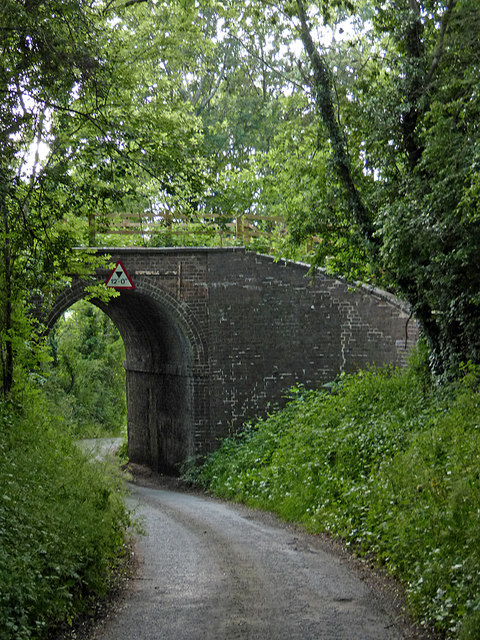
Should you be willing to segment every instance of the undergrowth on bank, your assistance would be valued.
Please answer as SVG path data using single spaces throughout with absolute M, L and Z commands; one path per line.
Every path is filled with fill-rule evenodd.
M 129 523 L 118 475 L 99 464 L 93 464 L 68 437 L 62 435 L 39 395 L 30 389 L 15 393 L 13 400 L 0 406 L 0 640 L 28 640 L 42 638 L 58 623 L 71 623 L 77 614 L 86 610 L 93 596 L 103 595 L 107 590 L 112 568 L 125 543 L 125 531 Z
M 374 553 L 382 565 L 405 584 L 411 608 L 418 620 L 445 633 L 446 637 L 472 640 L 480 638 L 480 381 L 478 370 L 466 369 L 463 380 L 446 388 L 433 388 L 418 357 L 408 370 L 372 370 L 342 377 L 329 387 L 319 390 L 291 389 L 286 407 L 247 427 L 240 435 L 227 438 L 199 469 L 190 471 L 190 478 L 217 495 L 277 513 L 286 520 L 301 522 L 310 532 L 326 532 L 342 538 L 359 554 Z

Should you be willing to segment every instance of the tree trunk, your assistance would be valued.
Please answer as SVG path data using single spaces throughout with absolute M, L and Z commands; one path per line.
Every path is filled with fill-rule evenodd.
M 2 370 L 2 392 L 4 399 L 9 395 L 13 384 L 13 347 L 11 339 L 12 325 L 12 272 L 11 249 L 11 243 L 9 235 L 9 227 L 8 214 L 3 203 L 4 242 L 3 245 L 4 289 L 3 293 L 2 326 L 2 341 L 1 348 Z
M 356 187 L 352 174 L 345 136 L 335 111 L 332 87 L 331 74 L 325 59 L 316 48 L 311 35 L 303 0 L 297 0 L 301 29 L 300 36 L 313 70 L 313 79 L 312 88 L 314 92 L 316 105 L 322 120 L 327 130 L 332 150 L 332 157 L 337 173 L 345 192 L 348 206 L 354 222 L 357 226 L 373 262 L 378 263 L 378 241 L 374 234 L 374 228 L 371 213 L 365 205 Z

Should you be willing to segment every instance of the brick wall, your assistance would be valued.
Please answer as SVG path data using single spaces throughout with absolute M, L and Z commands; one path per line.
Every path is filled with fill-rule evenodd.
M 219 426 L 229 424 L 236 430 L 247 418 L 264 413 L 268 402 L 280 402 L 286 388 L 299 383 L 313 387 L 331 380 L 343 371 L 351 372 L 368 365 L 403 364 L 409 349 L 418 337 L 417 328 L 412 321 L 406 347 L 406 327 L 409 314 L 393 296 L 364 287 L 354 288 L 346 282 L 317 272 L 314 279 L 308 274 L 309 268 L 300 264 L 275 262 L 269 257 L 240 252 L 229 256 L 228 260 L 218 254 L 208 255 L 208 276 L 210 327 L 209 357 L 211 370 L 212 416 Z

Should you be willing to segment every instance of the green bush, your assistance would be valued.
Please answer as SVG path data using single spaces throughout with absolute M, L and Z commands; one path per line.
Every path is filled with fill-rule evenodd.
M 0 405 L 0 602 L 0 640 L 26 640 L 43 637 L 52 626 L 60 622 L 71 621 L 75 615 L 85 607 L 91 594 L 105 594 L 114 561 L 123 545 L 128 519 L 119 479 L 100 466 L 90 463 L 77 446 L 59 432 L 40 398 L 32 392 L 26 392 L 13 403 Z
M 125 354 L 123 342 L 117 329 L 106 315 L 90 303 L 80 300 L 67 311 L 57 322 L 49 334 L 48 343 L 51 355 L 51 361 L 45 369 L 46 379 L 43 389 L 51 403 L 51 411 L 63 418 L 64 428 L 75 438 L 89 438 L 107 436 L 118 436 L 126 423 L 126 404 L 124 360 Z
M 284 518 L 301 522 L 312 532 L 327 531 L 341 537 L 359 553 L 374 552 L 382 564 L 405 584 L 412 609 L 420 620 L 445 632 L 448 637 L 473 638 L 479 623 L 480 599 L 480 397 L 477 371 L 468 371 L 462 382 L 448 388 L 436 389 L 429 385 L 417 356 L 414 367 L 406 371 L 369 371 L 341 378 L 327 391 L 292 390 L 286 408 L 249 427 L 239 436 L 227 439 L 197 472 L 197 481 L 216 494 L 275 512 Z

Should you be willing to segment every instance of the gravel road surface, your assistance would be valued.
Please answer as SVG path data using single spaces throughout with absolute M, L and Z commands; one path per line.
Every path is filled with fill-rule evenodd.
M 144 486 L 132 485 L 132 498 L 146 533 L 138 539 L 137 550 L 138 570 L 123 601 L 95 632 L 91 640 L 380 640 L 396 640 L 414 637 L 405 633 L 404 627 L 396 624 L 382 608 L 381 601 L 366 585 L 345 559 L 326 550 L 320 539 L 278 522 L 275 518 L 240 506 L 230 505 L 202 496 Z

